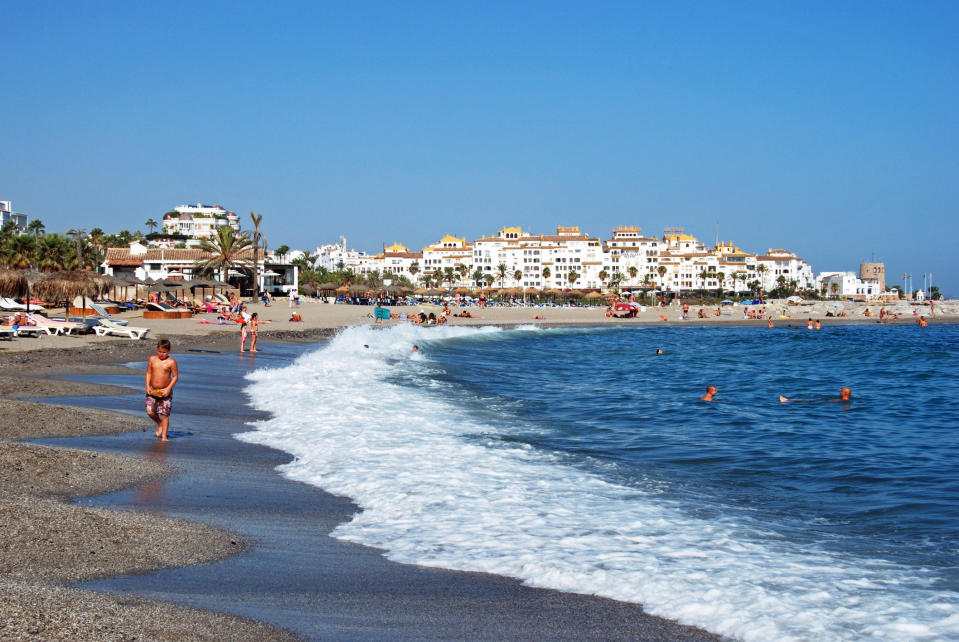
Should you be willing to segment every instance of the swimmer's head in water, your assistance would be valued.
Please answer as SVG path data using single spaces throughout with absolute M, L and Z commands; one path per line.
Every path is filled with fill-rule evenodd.
M 851 387 L 843 387 L 840 392 L 840 398 L 843 400 L 851 400 Z
M 656 352 L 657 355 L 662 355 L 663 353 L 662 349 L 657 349 Z

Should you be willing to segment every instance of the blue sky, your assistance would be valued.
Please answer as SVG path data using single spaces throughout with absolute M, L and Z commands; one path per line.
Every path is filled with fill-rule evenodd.
M 890 282 L 911 271 L 918 286 L 928 272 L 948 295 L 959 296 L 957 261 L 959 53 L 959 2 L 799 2 L 588 3 L 542 2 L 179 3 L 75 2 L 16 3 L 0 2 L 3 35 L 0 62 L 0 197 L 58 232 L 68 228 L 145 229 L 142 222 L 184 202 L 218 203 L 241 214 L 261 212 L 269 244 L 308 248 L 346 236 L 351 246 L 371 251 L 395 240 L 418 249 L 447 233 L 476 238 L 513 223 L 546 234 L 559 225 L 575 225 L 605 239 L 616 225 L 638 225 L 651 236 L 677 225 L 711 243 L 719 236 L 753 252 L 785 246 L 812 262 L 814 270 L 853 269 L 873 256 L 886 262 Z

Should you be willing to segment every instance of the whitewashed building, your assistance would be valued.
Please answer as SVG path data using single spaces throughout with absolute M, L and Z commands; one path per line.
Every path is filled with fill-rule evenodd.
M 199 240 L 213 236 L 216 232 L 217 228 L 228 225 L 236 231 L 240 231 L 239 218 L 235 213 L 227 210 L 219 205 L 208 205 L 197 204 L 193 205 L 178 205 L 172 211 L 165 214 L 162 220 L 162 232 L 168 234 L 188 237 L 187 245 L 198 245 Z
M 347 248 L 346 238 L 341 237 L 339 244 L 328 244 L 316 248 L 315 253 L 314 269 L 324 268 L 328 271 L 336 271 L 342 269 L 353 270 L 358 266 L 368 266 L 370 260 L 374 258 L 366 253 Z
M 0 201 L 0 227 L 8 223 L 12 223 L 16 225 L 21 234 L 26 233 L 27 229 L 28 219 L 27 215 L 13 211 L 12 201 Z
M 865 300 L 876 298 L 883 294 L 880 281 L 871 279 L 863 280 L 855 272 L 850 271 L 846 272 L 823 272 L 818 275 L 816 282 L 817 289 L 827 296 L 835 296 L 843 298 L 851 298 Z
M 142 280 L 150 279 L 159 280 L 167 279 L 186 280 L 198 278 L 196 267 L 198 263 L 208 258 L 208 254 L 202 250 L 194 248 L 178 248 L 150 247 L 134 240 L 127 248 L 107 248 L 102 266 L 105 274 L 113 276 L 130 275 Z M 279 293 L 298 288 L 298 268 L 291 264 L 273 262 L 260 252 L 258 265 L 259 289 Z M 226 276 L 229 282 L 244 291 L 252 291 L 252 271 L 232 271 Z M 238 259 L 252 266 L 254 252 L 250 249 L 239 254 Z

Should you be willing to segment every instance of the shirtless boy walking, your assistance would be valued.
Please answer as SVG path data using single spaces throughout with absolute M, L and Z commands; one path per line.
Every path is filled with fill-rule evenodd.
M 178 369 L 176 361 L 169 356 L 171 345 L 170 341 L 164 338 L 159 340 L 157 344 L 157 354 L 149 356 L 145 376 L 145 387 L 146 393 L 145 410 L 149 417 L 157 424 L 156 435 L 161 441 L 168 441 L 169 418 L 172 407 L 172 391 L 178 379 Z

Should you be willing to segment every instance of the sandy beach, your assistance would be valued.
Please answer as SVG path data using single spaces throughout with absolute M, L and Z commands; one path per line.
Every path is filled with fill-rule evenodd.
M 453 308 L 454 314 L 466 309 L 476 318 L 450 318 L 449 325 L 490 325 L 511 326 L 529 324 L 548 326 L 559 325 L 637 325 L 644 324 L 719 325 L 728 324 L 766 326 L 767 321 L 743 318 L 743 306 L 690 306 L 688 320 L 681 319 L 681 308 L 676 304 L 664 307 L 647 307 L 634 318 L 624 319 L 606 316 L 606 307 L 510 307 L 506 306 Z M 283 299 L 270 306 L 259 303 L 247 303 L 249 311 L 258 313 L 262 324 L 260 328 L 261 341 L 307 340 L 327 336 L 335 329 L 351 325 L 373 323 L 371 306 L 322 303 L 308 300 L 292 310 Z M 131 326 L 151 328 L 147 339 L 162 337 L 204 337 L 222 347 L 231 335 L 239 347 L 239 327 L 233 323 L 221 325 L 216 322 L 217 314 L 200 314 L 191 319 L 142 319 L 142 312 L 128 312 L 117 315 Z M 821 301 L 793 306 L 783 301 L 761 306 L 776 326 L 804 324 L 808 318 L 819 319 L 826 323 L 877 323 L 880 305 L 848 302 L 842 303 L 846 317 L 828 316 L 838 310 L 832 302 Z M 91 348 L 118 344 L 117 337 L 99 337 L 92 335 L 78 336 L 42 336 L 38 339 L 21 338 L 0 343 L 0 353 L 53 348 Z M 898 314 L 897 323 L 915 323 L 919 315 L 925 315 L 929 323 L 959 321 L 959 302 L 945 301 L 936 304 L 936 314 L 932 317 L 929 305 L 901 303 L 884 306 Z M 411 314 L 422 310 L 439 312 L 435 306 L 392 306 L 391 312 Z M 303 322 L 289 322 L 293 311 L 300 313 Z M 409 322 L 402 319 L 381 322 L 385 325 Z M 707 314 L 707 318 L 697 318 L 700 307 Z M 866 309 L 871 311 L 872 317 L 863 316 Z
M 244 535 L 205 524 L 132 511 L 119 511 L 70 503 L 69 498 L 99 495 L 177 475 L 190 475 L 158 461 L 90 450 L 56 448 L 26 443 L 21 440 L 106 435 L 142 430 L 150 422 L 144 417 L 76 406 L 35 403 L 26 399 L 130 394 L 129 388 L 65 379 L 67 375 L 143 375 L 119 364 L 145 361 L 160 336 L 174 340 L 174 354 L 202 350 L 233 352 L 240 346 L 237 325 L 218 325 L 213 314 L 178 320 L 144 320 L 136 312 L 122 315 L 131 325 L 151 328 L 146 341 L 92 336 L 23 338 L 0 342 L 0 476 L 6 490 L 2 499 L 4 544 L 0 546 L 0 563 L 4 597 L 0 603 L 0 631 L 5 639 L 158 639 L 187 637 L 193 639 L 289 639 L 295 636 L 279 626 L 269 626 L 252 619 L 147 600 L 123 598 L 68 587 L 75 582 L 160 569 L 196 565 L 250 551 L 251 544 Z M 336 637 L 358 637 L 366 625 L 372 637 L 443 637 L 452 631 L 441 613 L 476 610 L 499 623 L 473 622 L 472 638 L 527 637 L 531 630 L 552 637 L 710 639 L 709 634 L 644 614 L 640 607 L 591 597 L 528 589 L 511 580 L 438 570 L 417 579 L 432 589 L 429 600 L 412 600 L 409 592 L 390 596 L 388 603 L 403 602 L 403 617 L 383 623 L 374 614 L 384 603 L 367 599 L 353 614 L 370 621 L 338 630 Z M 679 307 L 649 308 L 635 319 L 609 319 L 601 308 L 469 308 L 483 318 L 450 320 L 453 325 L 747 324 L 763 328 L 767 321 L 743 320 L 740 307 L 723 306 L 721 316 L 704 319 L 680 319 Z M 304 322 L 291 324 L 285 301 L 273 306 L 249 305 L 267 324 L 261 325 L 261 343 L 319 341 L 342 326 L 371 323 L 369 307 L 306 302 L 297 308 Z M 339 543 L 320 534 L 328 555 L 349 557 L 355 584 L 390 573 L 399 586 L 425 571 L 383 561 L 376 552 Z M 793 306 L 771 305 L 776 326 L 802 324 L 810 317 L 829 323 L 876 323 L 877 319 L 862 316 L 865 305 L 845 303 L 846 318 L 827 317 L 828 305 Z M 330 528 L 351 514 L 350 502 L 328 496 L 323 511 Z M 956 322 L 959 311 L 950 303 L 937 306 L 937 316 L 928 318 L 929 306 L 915 308 L 932 322 Z M 479 593 L 442 595 L 451 583 Z M 542 614 L 575 613 L 557 626 Z M 916 323 L 902 303 L 898 323 Z M 337 617 L 336 598 L 324 607 L 330 618 Z M 293 485 L 271 472 L 279 484 Z M 242 466 L 242 462 L 231 462 L 229 470 Z M 415 306 L 393 310 L 419 311 Z

